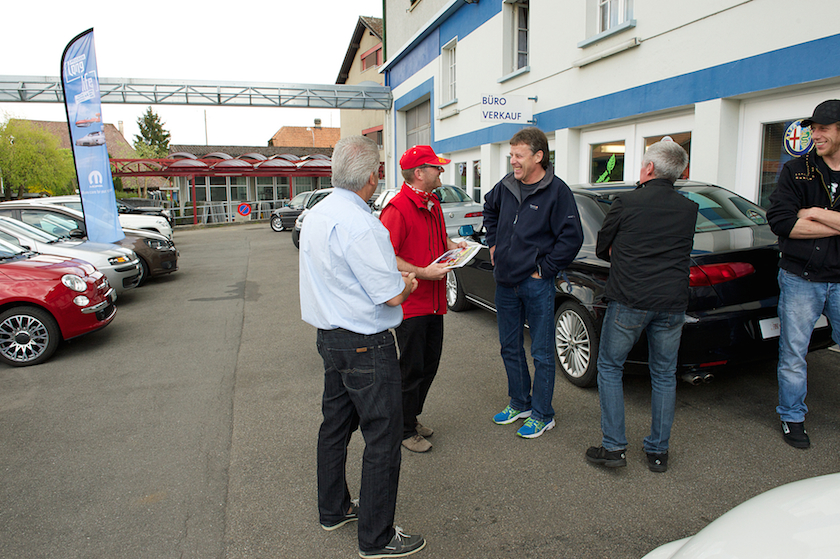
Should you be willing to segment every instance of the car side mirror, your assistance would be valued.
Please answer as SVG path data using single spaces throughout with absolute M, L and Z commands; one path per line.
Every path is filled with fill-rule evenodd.
M 68 236 L 72 238 L 84 238 L 85 236 L 85 232 L 81 229 L 76 228 L 68 232 Z
M 459 227 L 458 232 L 461 237 L 471 237 L 474 233 L 474 229 L 473 225 L 467 224 L 468 225 L 463 225 Z

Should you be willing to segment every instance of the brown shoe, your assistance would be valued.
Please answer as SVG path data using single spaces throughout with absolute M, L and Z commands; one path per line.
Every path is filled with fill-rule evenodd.
M 429 451 L 432 447 L 432 444 L 419 434 L 402 441 L 402 446 L 413 452 L 421 453 Z
M 415 427 L 417 434 L 425 438 L 431 437 L 434 433 L 433 429 L 427 427 L 422 425 L 421 423 L 417 422 Z

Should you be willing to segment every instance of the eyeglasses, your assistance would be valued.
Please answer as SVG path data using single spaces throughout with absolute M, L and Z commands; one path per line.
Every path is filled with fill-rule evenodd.
M 421 169 L 430 168 L 435 169 L 441 173 L 445 172 L 444 171 L 444 167 L 440 166 L 428 165 L 421 165 L 420 167 Z

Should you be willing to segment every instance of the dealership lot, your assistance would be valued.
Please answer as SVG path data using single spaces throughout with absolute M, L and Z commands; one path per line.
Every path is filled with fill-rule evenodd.
M 119 297 L 116 320 L 107 328 L 61 347 L 50 362 L 27 368 L 0 367 L 0 557 L 275 558 L 356 557 L 356 530 L 353 524 L 327 534 L 318 525 L 315 488 L 315 445 L 319 420 L 322 366 L 314 346 L 314 329 L 299 320 L 297 254 L 288 232 L 274 233 L 266 223 L 177 231 L 180 270 Z M 447 315 L 443 360 L 421 420 L 435 429 L 432 452 L 421 456 L 404 451 L 396 523 L 428 537 L 428 547 L 416 556 L 430 559 L 487 558 L 639 558 L 655 546 L 693 533 L 745 499 L 783 483 L 840 470 L 840 390 L 836 376 L 840 355 L 824 350 L 809 357 L 811 369 L 808 426 L 813 446 L 805 452 L 783 444 L 775 413 L 776 387 L 774 363 L 719 374 L 711 385 L 679 385 L 670 470 L 658 475 L 647 471 L 640 443 L 648 428 L 649 381 L 643 376 L 627 377 L 628 468 L 607 472 L 584 462 L 585 448 L 600 441 L 597 391 L 574 387 L 558 376 L 554 402 L 558 426 L 536 441 L 515 437 L 517 425 L 495 426 L 489 418 L 508 403 L 493 314 L 477 310 Z M 363 444 L 356 434 L 348 463 L 350 490 L 356 496 Z

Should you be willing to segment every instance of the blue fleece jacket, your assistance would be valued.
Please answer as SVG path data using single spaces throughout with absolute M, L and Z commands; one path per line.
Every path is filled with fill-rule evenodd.
M 549 165 L 545 176 L 536 186 L 531 194 L 522 199 L 520 188 L 521 182 L 514 178 L 513 173 L 507 175 L 486 195 L 483 214 L 488 248 L 495 246 L 494 259 L 494 278 L 498 284 L 508 287 L 516 286 L 537 270 L 543 278 L 554 277 L 573 261 L 582 244 L 583 236 L 578 210 L 571 190 L 561 179 L 555 176 L 553 166 Z

